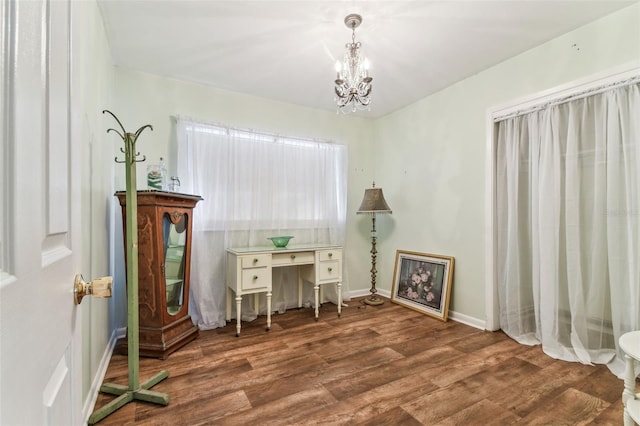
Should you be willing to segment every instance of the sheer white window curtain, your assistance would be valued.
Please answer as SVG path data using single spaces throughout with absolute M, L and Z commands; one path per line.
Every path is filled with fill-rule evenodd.
M 344 244 L 346 217 L 347 163 L 347 149 L 345 145 L 273 135 L 249 130 L 234 129 L 178 117 L 177 123 L 178 157 L 178 174 L 183 192 L 201 195 L 203 199 L 194 210 L 193 239 L 191 269 L 191 297 L 190 314 L 200 330 L 225 326 L 225 249 L 229 247 L 271 246 L 266 237 L 278 235 L 293 235 L 290 244 L 311 243 Z M 277 268 L 274 272 L 272 309 L 282 313 L 289 307 L 297 306 L 297 279 L 295 268 Z M 257 314 L 265 313 L 265 299 L 261 296 L 260 312 L 254 312 L 247 300 L 243 301 L 243 320 L 254 320 Z M 308 306 L 313 300 L 312 286 L 304 286 L 303 300 Z M 337 295 L 331 286 L 325 286 L 325 298 L 336 303 Z M 342 286 L 344 295 L 348 295 L 348 282 L 346 277 Z
M 550 106 L 498 122 L 497 139 L 497 273 L 501 328 L 514 339 L 524 344 L 541 344 L 544 352 L 555 358 L 586 363 L 604 363 L 619 377 L 624 369 L 618 338 L 625 332 L 640 329 L 640 87 L 637 82 L 592 95 Z

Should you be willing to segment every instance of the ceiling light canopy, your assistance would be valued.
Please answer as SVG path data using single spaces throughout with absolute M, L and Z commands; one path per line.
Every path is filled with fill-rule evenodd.
M 339 111 L 346 113 L 358 110 L 370 110 L 370 96 L 372 87 L 371 83 L 373 78 L 368 75 L 369 62 L 360 52 L 361 43 L 355 41 L 355 29 L 362 23 L 362 17 L 357 14 L 350 14 L 345 17 L 344 22 L 346 26 L 352 30 L 352 42 L 345 45 L 346 49 L 342 62 L 338 61 L 336 63 L 335 98 Z

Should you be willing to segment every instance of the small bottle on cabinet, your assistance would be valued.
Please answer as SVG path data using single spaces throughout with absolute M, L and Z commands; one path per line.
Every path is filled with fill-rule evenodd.
M 180 188 L 180 181 L 178 177 L 176 176 L 171 176 L 169 186 L 169 191 L 174 192 L 179 192 Z
M 163 158 L 161 156 L 159 164 L 154 164 L 147 166 L 147 184 L 149 190 L 158 190 L 162 191 L 167 189 L 166 177 L 167 173 Z

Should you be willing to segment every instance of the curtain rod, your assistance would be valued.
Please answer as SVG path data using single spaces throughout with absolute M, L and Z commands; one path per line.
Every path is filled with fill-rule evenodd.
M 286 136 L 281 134 L 248 128 L 243 128 L 235 127 L 215 122 L 192 118 L 192 117 L 177 115 L 170 115 L 176 121 L 181 120 L 189 121 L 200 124 L 205 125 L 218 127 L 227 131 L 247 132 L 256 134 L 262 136 L 272 137 L 276 138 L 293 139 L 310 142 L 319 143 L 323 143 L 339 145 L 344 145 L 331 140 L 293 136 Z
M 532 105 L 532 106 L 493 117 L 493 121 L 497 123 L 504 120 L 531 113 L 537 111 L 550 107 L 596 95 L 614 89 L 635 84 L 640 83 L 640 75 L 635 75 L 635 76 L 610 83 L 603 84 L 584 90 L 554 99 L 544 101 L 538 104 Z

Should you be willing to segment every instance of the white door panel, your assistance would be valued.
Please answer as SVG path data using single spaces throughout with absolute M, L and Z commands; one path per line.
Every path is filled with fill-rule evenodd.
M 44 424 L 73 424 L 72 401 L 72 389 L 70 365 L 70 356 L 68 350 L 63 357 L 58 363 L 54 371 L 44 389 L 42 402 L 44 409 L 43 415 L 44 417 Z
M 3 93 L 1 126 L 3 139 L 1 195 L 4 203 L 0 211 L 5 218 L 0 233 L 0 280 L 0 424 L 68 425 L 81 423 L 80 366 L 80 347 L 79 312 L 73 302 L 73 282 L 79 263 L 79 168 L 73 166 L 79 142 L 72 137 L 72 112 L 70 75 L 70 7 L 68 1 L 2 1 L 2 71 Z

